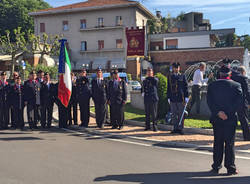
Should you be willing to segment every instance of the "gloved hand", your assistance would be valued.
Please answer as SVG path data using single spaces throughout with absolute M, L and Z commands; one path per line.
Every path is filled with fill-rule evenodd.
M 144 91 L 141 95 L 142 95 L 143 98 L 145 94 L 144 95 Z
M 185 103 L 188 103 L 189 100 L 190 99 L 186 97 L 185 99 Z
M 169 98 L 168 101 L 169 105 L 171 101 L 170 100 Z

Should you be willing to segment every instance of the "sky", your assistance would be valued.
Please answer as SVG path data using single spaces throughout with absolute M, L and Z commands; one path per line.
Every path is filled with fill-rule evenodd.
M 162 11 L 162 16 L 166 16 L 169 14 L 174 17 L 180 14 L 181 11 L 187 13 L 192 11 L 204 13 L 204 18 L 209 19 L 213 29 L 232 28 L 236 28 L 236 34 L 239 35 L 250 34 L 250 0 L 144 0 L 142 4 L 147 8 L 153 13 L 155 14 L 155 11 Z M 80 2 L 82 2 L 85 0 L 44 0 L 54 7 Z

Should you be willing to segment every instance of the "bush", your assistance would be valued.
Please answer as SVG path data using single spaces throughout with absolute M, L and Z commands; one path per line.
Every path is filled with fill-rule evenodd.
M 158 118 L 163 119 L 161 118 L 165 118 L 166 114 L 169 110 L 169 106 L 167 98 L 167 77 L 166 77 L 160 73 L 158 73 L 154 76 L 157 77 L 159 81 L 158 86 L 158 94 L 159 98 L 158 109 Z

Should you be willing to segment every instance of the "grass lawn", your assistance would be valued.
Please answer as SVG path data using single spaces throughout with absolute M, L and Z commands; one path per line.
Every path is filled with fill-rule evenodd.
M 142 121 L 143 123 L 145 120 L 145 114 L 143 110 L 137 109 L 132 107 L 130 103 L 127 103 L 125 106 L 125 119 L 128 120 Z M 95 108 L 93 107 L 91 107 L 90 110 L 91 112 L 95 112 Z
M 199 115 L 192 115 L 185 119 L 184 126 L 186 127 L 195 128 L 212 129 L 212 124 L 210 124 L 209 119 L 210 118 Z M 145 122 L 145 112 L 142 110 L 132 107 L 130 103 L 127 103 L 125 106 L 125 119 L 128 120 L 133 120 L 138 121 Z M 158 123 L 163 124 L 165 124 L 165 120 L 163 119 L 162 119 L 158 121 Z M 91 107 L 90 110 L 91 112 L 95 112 L 95 111 L 94 107 Z M 237 129 L 240 130 L 240 126 L 238 126 Z

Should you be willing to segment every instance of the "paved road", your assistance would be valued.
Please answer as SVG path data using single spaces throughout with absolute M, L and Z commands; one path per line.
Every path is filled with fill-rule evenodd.
M 133 142 L 132 140 L 124 139 L 106 138 L 79 132 L 59 130 L 53 127 L 53 131 L 14 131 L 8 130 L 0 132 L 0 184 L 88 184 L 97 183 L 114 184 L 118 183 L 159 184 L 194 184 L 198 183 L 207 184 L 248 184 L 250 180 L 250 158 L 245 155 L 238 155 L 237 163 L 241 172 L 239 176 L 228 177 L 223 175 L 217 176 L 212 176 L 207 172 L 210 168 L 211 160 L 211 153 L 195 151 L 190 149 L 180 148 L 164 148 L 156 147 L 144 142 Z M 221 173 L 226 173 L 224 168 Z

